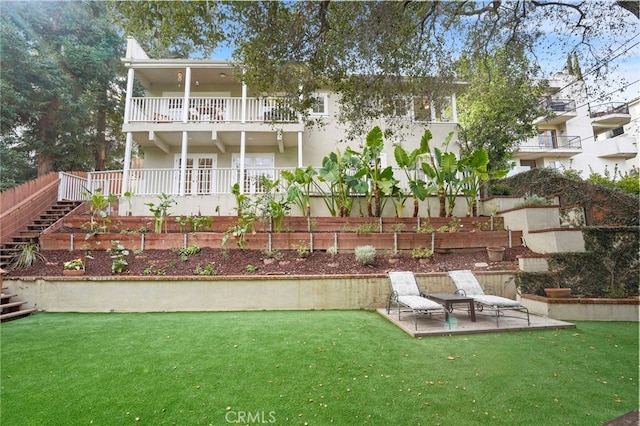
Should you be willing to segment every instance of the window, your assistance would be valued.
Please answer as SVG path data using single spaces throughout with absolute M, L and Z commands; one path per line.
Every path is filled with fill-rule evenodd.
M 317 93 L 312 95 L 312 103 L 310 111 L 310 115 L 328 115 L 328 95 L 325 93 Z

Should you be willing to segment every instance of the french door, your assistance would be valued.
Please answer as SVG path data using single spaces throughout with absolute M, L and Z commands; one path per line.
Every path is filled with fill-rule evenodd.
M 203 195 L 212 194 L 216 191 L 214 170 L 217 166 L 217 156 L 209 154 L 188 154 L 186 160 L 186 174 L 185 195 Z M 175 161 L 175 168 L 181 171 L 181 156 L 176 154 Z M 180 173 L 176 172 L 177 178 L 175 184 L 177 189 L 179 189 L 180 179 Z M 179 193 L 179 190 L 175 192 Z
M 255 154 L 245 154 L 244 161 L 244 193 L 259 193 L 264 191 L 262 184 L 262 177 L 264 176 L 271 180 L 275 180 L 275 173 L 274 166 L 275 160 L 273 154 L 265 153 Z M 239 154 L 233 154 L 232 159 L 232 166 L 234 169 L 234 183 L 240 183 L 240 169 L 241 159 Z

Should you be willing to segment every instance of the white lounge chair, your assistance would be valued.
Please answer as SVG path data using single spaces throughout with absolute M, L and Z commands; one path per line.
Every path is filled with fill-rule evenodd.
M 420 292 L 414 273 L 409 271 L 397 272 L 388 272 L 388 275 L 392 291 L 386 307 L 387 314 L 389 315 L 392 303 L 396 303 L 398 311 L 398 320 L 400 320 L 401 310 L 401 305 L 410 308 L 414 315 L 414 326 L 417 331 L 417 315 L 420 314 L 445 314 L 445 322 L 448 318 L 448 311 L 441 305 L 423 296 Z
M 464 296 L 473 298 L 478 311 L 485 309 L 495 312 L 496 318 L 496 326 L 499 327 L 499 317 L 507 310 L 517 310 L 526 313 L 528 326 L 530 324 L 529 311 L 525 306 L 514 300 L 494 295 L 485 294 L 480 284 L 473 273 L 469 270 L 458 270 L 454 271 L 448 271 L 448 275 L 453 281 L 457 289 L 456 293 Z

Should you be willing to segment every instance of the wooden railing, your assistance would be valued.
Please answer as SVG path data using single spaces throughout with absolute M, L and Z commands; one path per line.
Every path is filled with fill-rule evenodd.
M 58 183 L 59 185 L 58 173 L 54 172 L 6 191 L 2 192 L 0 196 L 2 208 L 0 215 L 0 244 L 8 243 L 14 235 L 40 215 L 42 211 L 56 202 L 58 195 Z

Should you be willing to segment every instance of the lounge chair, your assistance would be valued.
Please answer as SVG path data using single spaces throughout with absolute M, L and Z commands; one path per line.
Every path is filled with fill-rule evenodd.
M 496 326 L 499 327 L 499 317 L 504 315 L 504 311 L 511 310 L 515 310 L 525 312 L 527 316 L 527 322 L 530 326 L 529 310 L 525 306 L 514 300 L 494 295 L 485 294 L 480 284 L 473 273 L 469 270 L 457 270 L 455 271 L 448 271 L 448 275 L 453 281 L 457 289 L 456 293 L 464 296 L 473 298 L 478 311 L 488 310 L 494 312 L 496 316 Z
M 410 308 L 414 315 L 414 326 L 417 331 L 417 315 L 420 314 L 445 314 L 445 322 L 448 318 L 448 311 L 441 305 L 425 297 L 420 293 L 415 276 L 411 271 L 406 272 L 388 272 L 391 288 L 392 291 L 386 307 L 387 314 L 389 315 L 392 303 L 396 303 L 398 310 L 398 320 L 400 320 L 401 310 L 401 305 Z

